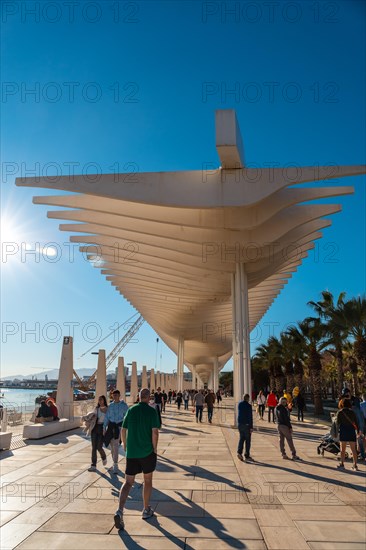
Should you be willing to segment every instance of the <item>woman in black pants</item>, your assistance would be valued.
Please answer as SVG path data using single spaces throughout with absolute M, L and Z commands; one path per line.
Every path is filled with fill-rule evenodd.
M 304 414 L 305 400 L 300 391 L 296 399 L 296 401 L 298 413 L 298 421 L 304 421 Z
M 97 462 L 97 450 L 102 458 L 102 462 L 104 466 L 107 464 L 107 459 L 106 454 L 103 448 L 103 425 L 105 414 L 108 408 L 106 397 L 103 395 L 98 398 L 98 404 L 94 412 L 96 416 L 95 425 L 91 432 L 92 452 L 92 464 L 88 471 L 95 471 Z

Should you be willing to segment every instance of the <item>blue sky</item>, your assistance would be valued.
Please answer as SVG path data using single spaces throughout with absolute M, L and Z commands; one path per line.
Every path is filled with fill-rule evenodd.
M 214 110 L 234 107 L 240 124 L 247 163 L 256 165 L 296 163 L 300 165 L 327 164 L 365 164 L 365 4 L 360 1 L 332 2 L 107 2 L 79 2 L 72 13 L 64 3 L 9 2 L 2 5 L 2 213 L 4 242 L 14 242 L 13 254 L 2 258 L 2 341 L 1 376 L 58 367 L 62 334 L 67 334 L 67 325 L 74 324 L 76 368 L 95 367 L 96 356 L 78 357 L 119 323 L 128 319 L 134 311 L 76 250 L 73 259 L 67 246 L 68 234 L 59 232 L 57 220 L 46 219 L 47 207 L 32 205 L 32 196 L 59 192 L 14 187 L 16 175 L 67 173 L 72 162 L 76 172 L 93 171 L 92 162 L 103 172 L 133 164 L 140 171 L 200 169 L 205 162 L 219 163 L 215 148 Z M 346 178 L 338 183 L 355 187 L 355 195 L 330 200 L 342 205 L 343 211 L 332 217 L 333 223 L 317 246 L 317 254 L 311 253 L 261 322 L 253 337 L 252 349 L 266 337 L 310 313 L 305 302 L 316 299 L 325 287 L 336 295 L 345 289 L 349 297 L 365 292 L 365 177 Z M 156 334 L 145 324 L 134 341 L 123 351 L 127 361 L 156 366 Z M 157 367 L 166 372 L 176 368 L 176 358 L 164 345 L 159 345 Z M 38 242 L 41 249 L 50 241 L 59 244 L 57 256 L 24 254 Z M 108 353 L 114 345 L 113 337 L 104 343 Z M 39 11 L 29 13 L 36 3 Z

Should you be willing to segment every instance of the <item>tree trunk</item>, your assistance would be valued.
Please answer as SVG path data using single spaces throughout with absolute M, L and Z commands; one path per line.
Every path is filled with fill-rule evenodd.
M 305 389 L 303 377 L 303 366 L 300 360 L 299 359 L 295 359 L 294 364 L 294 374 L 295 382 L 296 386 L 298 386 L 301 393 L 303 394 L 305 393 Z
M 342 351 L 342 347 L 341 346 L 337 346 L 336 351 L 337 373 L 337 377 L 338 395 L 341 396 L 343 388 L 344 378 L 343 357 Z
M 358 365 L 361 367 L 362 377 L 362 385 L 366 387 L 366 339 L 361 337 L 360 337 L 355 340 L 354 346 L 354 350 L 356 357 Z
M 322 401 L 322 387 L 321 370 L 321 366 L 320 355 L 316 350 L 312 349 L 309 354 L 309 368 L 311 381 L 313 390 L 314 400 L 314 415 L 320 415 L 324 414 L 324 411 Z
M 359 388 L 358 375 L 358 366 L 357 362 L 354 358 L 350 357 L 349 367 L 352 375 L 353 387 L 354 394 L 355 396 L 359 396 L 360 392 Z

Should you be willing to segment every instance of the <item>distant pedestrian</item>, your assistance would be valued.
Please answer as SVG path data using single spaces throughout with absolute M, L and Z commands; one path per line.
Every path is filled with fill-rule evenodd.
M 178 392 L 176 396 L 176 402 L 178 409 L 179 410 L 180 410 L 183 399 L 182 392 L 178 391 Z
M 162 395 L 162 399 L 163 397 L 162 404 L 162 411 L 165 412 L 166 405 L 168 398 L 168 396 L 164 389 L 163 388 Z
M 288 459 L 285 449 L 285 438 L 292 453 L 292 460 L 299 460 L 299 457 L 297 456 L 295 447 L 293 442 L 292 435 L 292 427 L 289 412 L 287 406 L 287 398 L 282 397 L 279 404 L 276 408 L 276 414 L 279 436 L 279 442 L 281 454 L 283 459 Z
M 207 406 L 208 420 L 209 423 L 212 423 L 213 414 L 215 399 L 215 394 L 214 392 L 210 390 L 206 396 L 205 398 L 205 402 Z
M 171 389 L 170 389 L 168 393 L 168 404 L 171 404 L 172 398 L 172 393 L 173 393 Z
M 188 390 L 184 390 L 183 394 L 184 404 L 184 410 L 188 410 L 189 408 L 189 394 Z
M 244 441 L 245 443 L 245 461 L 253 461 L 252 457 L 250 456 L 251 438 L 253 430 L 253 416 L 252 407 L 249 401 L 250 397 L 249 394 L 245 394 L 243 400 L 238 405 L 238 428 L 240 436 L 238 446 L 237 452 L 237 456 L 239 460 L 243 461 L 243 454 Z
M 352 408 L 352 403 L 350 399 L 346 398 L 341 400 L 340 407 L 335 420 L 339 434 L 339 439 L 341 447 L 341 461 L 337 468 L 344 469 L 344 464 L 347 442 L 351 449 L 353 457 L 353 463 L 352 470 L 358 470 L 357 459 L 356 438 L 360 432 L 360 428 L 357 417 Z
M 222 398 L 221 391 L 219 388 L 216 393 L 217 405 L 219 408 L 221 401 L 222 403 Z
M 119 499 L 119 506 L 114 516 L 114 521 L 116 529 L 124 529 L 123 510 L 130 491 L 135 480 L 135 476 L 142 472 L 143 474 L 143 506 L 142 519 L 148 519 L 154 515 L 153 510 L 150 505 L 152 486 L 153 473 L 156 468 L 157 458 L 157 449 L 159 434 L 159 420 L 156 410 L 149 406 L 150 392 L 146 387 L 140 391 L 140 402 L 129 409 L 123 421 L 122 434 L 122 438 L 123 446 L 126 452 L 126 461 L 125 480 L 120 492 Z
M 202 422 L 203 407 L 205 402 L 205 398 L 202 391 L 198 391 L 195 395 L 194 398 L 194 402 L 196 411 L 196 422 Z
M 103 446 L 103 426 L 105 417 L 108 407 L 106 397 L 103 395 L 98 398 L 98 403 L 93 412 L 83 417 L 86 425 L 86 433 L 90 433 L 92 446 L 91 461 L 91 465 L 87 471 L 96 471 L 97 459 L 97 451 L 99 452 L 103 465 L 107 466 L 107 458 Z
M 271 415 L 272 417 L 272 421 L 275 422 L 275 409 L 278 403 L 277 397 L 276 396 L 273 390 L 271 390 L 267 397 L 268 418 L 268 422 L 271 422 Z
M 263 420 L 265 410 L 266 398 L 262 390 L 261 389 L 257 397 L 258 413 L 261 420 Z
M 120 433 L 123 420 L 128 410 L 128 406 L 124 400 L 120 400 L 120 390 L 115 389 L 112 394 L 113 400 L 110 404 L 106 412 L 103 424 L 103 429 L 104 441 L 107 448 L 110 443 L 113 462 L 112 471 L 114 473 L 118 473 L 118 459 L 120 440 Z
M 301 392 L 299 392 L 296 398 L 296 402 L 298 415 L 298 421 L 304 421 L 304 413 L 305 403 L 305 399 Z

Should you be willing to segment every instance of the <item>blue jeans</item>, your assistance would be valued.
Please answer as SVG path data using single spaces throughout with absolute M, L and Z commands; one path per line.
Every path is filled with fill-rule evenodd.
M 196 419 L 199 419 L 200 422 L 202 422 L 202 416 L 203 410 L 203 406 L 196 405 Z
M 243 453 L 243 449 L 244 443 L 245 441 L 245 457 L 249 457 L 250 455 L 251 437 L 250 425 L 239 424 L 238 429 L 239 429 L 240 437 L 238 447 L 238 453 L 241 454 Z
M 208 407 L 207 409 L 208 415 L 208 421 L 210 422 L 212 421 L 213 413 L 213 406 L 212 408 Z

